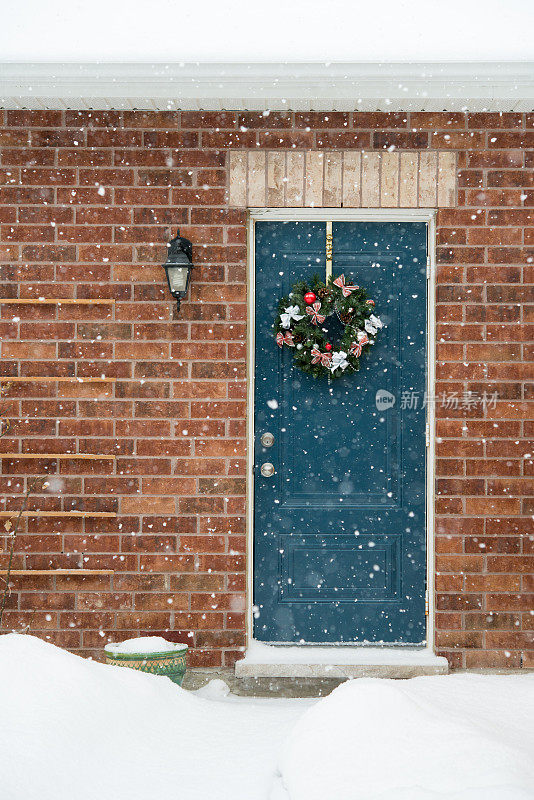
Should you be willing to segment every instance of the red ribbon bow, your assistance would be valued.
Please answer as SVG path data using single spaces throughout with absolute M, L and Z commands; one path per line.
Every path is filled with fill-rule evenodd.
M 346 285 L 345 281 L 345 277 L 343 274 L 336 278 L 333 282 L 333 284 L 339 287 L 342 291 L 343 297 L 349 297 L 351 293 L 360 287 L 356 285 Z
M 276 341 L 279 347 L 282 348 L 284 344 L 291 347 L 295 346 L 292 333 L 289 331 L 285 333 L 285 336 L 282 332 L 278 332 L 276 337 Z
M 326 317 L 319 313 L 321 306 L 321 302 L 317 301 L 311 306 L 306 306 L 306 313 L 312 317 L 311 322 L 316 325 L 323 323 Z
M 323 366 L 328 367 L 330 366 L 331 358 L 330 354 L 326 353 L 321 353 L 318 348 L 314 346 L 311 351 L 312 360 L 312 364 L 316 364 L 320 362 Z
M 363 346 L 364 345 L 369 343 L 369 339 L 366 334 L 360 332 L 360 337 L 358 342 L 352 342 L 349 350 L 349 354 L 356 356 L 354 357 L 359 357 L 361 354 Z

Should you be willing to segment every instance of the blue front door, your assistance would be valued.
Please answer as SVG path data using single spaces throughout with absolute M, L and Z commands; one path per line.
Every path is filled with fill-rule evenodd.
M 294 282 L 325 272 L 325 222 L 259 222 L 255 223 L 255 254 L 256 268 L 255 319 L 254 566 L 254 637 L 260 641 L 306 643 L 423 643 L 425 639 L 426 539 L 425 486 L 426 284 L 427 232 L 425 223 L 333 222 L 333 275 L 342 274 L 366 288 L 386 326 L 361 361 L 360 372 L 331 382 L 317 380 L 293 367 L 290 348 L 277 348 L 272 331 L 279 298 L 288 294 Z M 275 475 L 263 478 L 260 470 L 265 461 L 274 464 Z M 264 447 L 260 438 L 267 432 L 273 435 L 273 445 Z M 329 317 L 330 333 L 335 338 L 335 321 Z

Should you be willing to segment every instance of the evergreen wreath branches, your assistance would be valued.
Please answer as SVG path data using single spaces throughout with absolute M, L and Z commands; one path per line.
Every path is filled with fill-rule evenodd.
M 365 348 L 374 343 L 378 331 L 383 327 L 383 323 L 375 313 L 375 302 L 368 297 L 365 289 L 353 284 L 342 274 L 336 277 L 330 276 L 325 283 L 317 274 L 309 281 L 299 281 L 293 285 L 290 294 L 280 300 L 274 328 L 276 341 L 280 348 L 289 347 L 293 350 L 294 365 L 316 378 L 338 378 L 358 371 L 362 354 Z M 343 334 L 335 345 L 328 341 L 326 329 L 321 327 L 327 317 L 335 313 L 344 326 Z

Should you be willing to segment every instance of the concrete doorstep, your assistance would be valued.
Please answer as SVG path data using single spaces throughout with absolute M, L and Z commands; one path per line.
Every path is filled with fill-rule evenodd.
M 246 651 L 243 659 L 235 663 L 235 671 L 229 668 L 218 670 L 193 670 L 187 672 L 183 688 L 192 689 L 199 688 L 213 678 L 219 678 L 225 681 L 233 693 L 240 695 L 283 697 L 322 697 L 347 679 L 364 677 L 405 679 L 425 675 L 448 674 L 448 664 L 445 658 L 437 656 L 425 648 L 327 647 L 297 646 L 272 646 L 254 642 Z

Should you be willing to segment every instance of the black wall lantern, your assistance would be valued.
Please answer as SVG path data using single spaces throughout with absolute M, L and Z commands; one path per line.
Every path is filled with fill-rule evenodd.
M 168 250 L 166 263 L 163 265 L 165 269 L 170 292 L 177 302 L 177 309 L 179 312 L 181 299 L 187 294 L 191 270 L 193 266 L 192 261 L 192 243 L 188 240 L 180 236 L 179 231 L 177 231 L 177 235 L 167 244 Z

